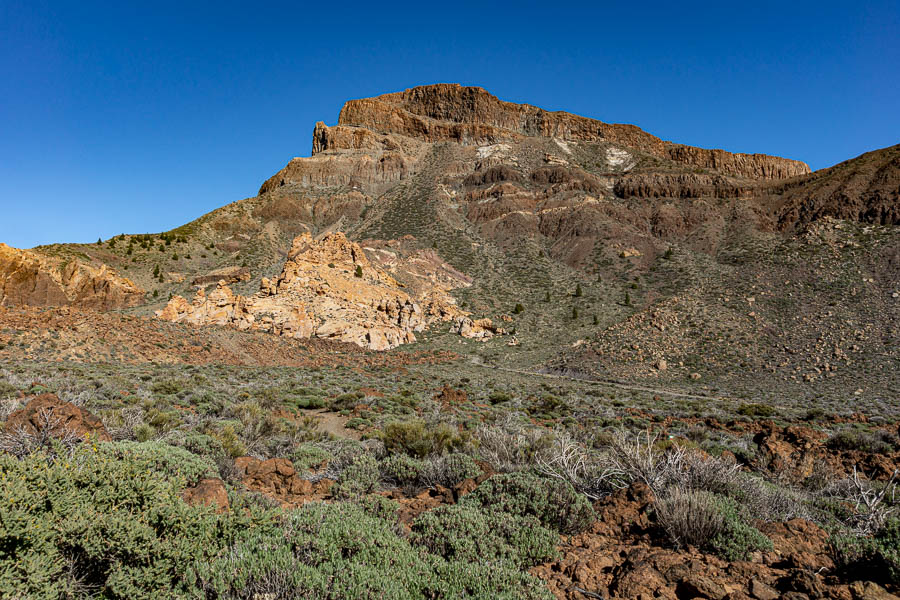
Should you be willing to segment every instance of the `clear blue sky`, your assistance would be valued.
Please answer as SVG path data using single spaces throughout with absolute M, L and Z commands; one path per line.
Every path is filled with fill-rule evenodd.
M 255 194 L 261 182 L 295 156 L 309 155 L 313 122 L 335 123 L 342 101 L 438 82 L 480 85 L 501 98 L 638 126 L 667 140 L 734 151 L 762 152 L 805 160 L 814 170 L 900 141 L 900 7 L 899 1 L 833 2 L 511 2 L 505 6 L 489 2 L 213 2 L 59 2 L 0 0 L 0 240 L 20 248 L 58 241 L 93 241 L 123 232 L 153 232 L 172 228 L 226 203 Z

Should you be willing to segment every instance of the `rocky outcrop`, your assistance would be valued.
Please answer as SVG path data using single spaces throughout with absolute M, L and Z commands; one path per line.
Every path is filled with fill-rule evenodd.
M 502 335 L 506 333 L 504 329 L 497 326 L 489 318 L 475 319 L 474 320 L 467 316 L 461 316 L 456 318 L 451 328 L 451 333 L 456 333 L 463 337 L 481 341 L 485 341 L 497 335 Z
M 457 84 L 439 84 L 418 87 L 369 99 L 353 100 L 346 103 L 339 116 L 338 126 L 364 128 L 381 134 L 395 134 L 431 142 L 450 140 L 466 144 L 494 143 L 526 137 L 543 137 L 577 141 L 610 142 L 683 164 L 752 179 L 781 179 L 809 173 L 809 167 L 805 163 L 761 154 L 736 154 L 716 149 L 710 150 L 666 142 L 632 125 L 611 124 L 563 112 L 551 112 L 529 105 L 504 102 L 478 87 L 464 87 Z M 319 149 L 325 150 L 351 141 L 356 148 L 364 134 L 352 137 L 345 134 L 328 136 L 318 127 Z
M 221 478 L 204 478 L 195 485 L 187 488 L 182 492 L 182 499 L 188 504 L 194 506 L 210 506 L 215 508 L 217 513 L 223 513 L 228 511 L 230 507 L 226 488 Z
M 161 319 L 198 325 L 223 325 L 245 330 L 260 330 L 287 337 L 302 338 L 316 337 L 352 343 L 373 350 L 383 350 L 415 341 L 415 333 L 423 330 L 432 322 L 450 319 L 462 314 L 444 288 L 436 284 L 424 285 L 414 299 L 390 274 L 370 263 L 363 249 L 338 232 L 327 234 L 315 240 L 307 233 L 295 238 L 281 273 L 276 279 L 262 278 L 259 292 L 249 297 L 235 295 L 223 280 L 208 296 L 201 288 L 191 303 L 177 295 L 156 315 Z
M 16 249 L 0 242 L 0 305 L 9 306 L 29 305 L 44 306 L 61 306 L 68 305 L 99 310 L 111 310 L 140 305 L 144 300 L 144 291 L 130 280 L 119 275 L 105 264 L 94 266 L 75 260 L 48 256 L 34 251 Z
M 195 276 L 192 281 L 192 285 L 199 286 L 203 286 L 223 281 L 227 284 L 249 281 L 251 276 L 249 268 L 244 267 L 230 266 L 217 269 L 204 274 Z
M 328 496 L 330 488 L 334 480 L 319 477 L 315 482 L 302 476 L 296 470 L 290 460 L 279 458 L 261 460 L 246 455 L 235 460 L 235 467 L 243 485 L 252 491 L 260 493 L 278 501 L 285 507 L 296 507 L 310 501 L 321 500 Z
M 69 402 L 62 401 L 54 394 L 47 393 L 33 398 L 21 409 L 10 414 L 4 426 L 5 434 L 28 435 L 32 436 L 44 433 L 57 438 L 72 436 L 81 439 L 89 438 L 100 441 L 110 441 L 111 437 L 100 420 L 91 413 Z

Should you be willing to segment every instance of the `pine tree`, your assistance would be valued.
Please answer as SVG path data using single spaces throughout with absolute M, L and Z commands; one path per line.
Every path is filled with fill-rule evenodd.
M 362 265 L 357 265 L 355 271 L 355 277 L 360 278 L 364 277 L 363 276 L 363 270 L 361 266 Z
M 519 314 L 523 312 L 524 312 L 524 308 L 522 304 L 521 303 L 517 303 L 514 308 L 514 314 Z
M 572 318 L 573 320 L 578 319 L 579 316 L 578 311 L 576 307 L 573 307 L 572 312 Z
M 627 306 L 631 306 L 631 301 L 630 296 L 628 292 L 627 291 L 625 295 L 624 304 Z
M 599 324 L 599 321 L 596 315 L 593 315 L 593 317 L 592 321 L 595 326 Z
M 548 291 L 547 290 L 545 298 L 545 302 L 548 302 L 548 304 L 551 300 L 550 292 Z
M 581 287 L 579 283 L 578 285 L 577 283 L 575 293 L 575 297 L 581 297 L 583 296 L 583 292 Z

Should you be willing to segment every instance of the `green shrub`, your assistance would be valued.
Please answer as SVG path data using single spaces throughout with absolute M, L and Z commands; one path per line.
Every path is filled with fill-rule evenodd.
M 423 461 L 405 454 L 395 454 L 389 456 L 381 462 L 381 469 L 383 477 L 387 480 L 400 486 L 404 486 L 413 485 L 419 482 L 421 474 L 425 466 Z
M 99 456 L 115 459 L 172 479 L 181 480 L 187 483 L 193 483 L 205 477 L 218 475 L 215 464 L 208 458 L 199 456 L 186 449 L 173 446 L 160 442 L 142 442 L 120 441 L 121 442 L 102 443 L 97 445 L 97 452 Z
M 769 405 L 756 403 L 745 404 L 740 405 L 737 410 L 737 413 L 745 416 L 754 417 L 770 417 L 776 414 L 775 408 Z
M 146 442 L 152 439 L 156 436 L 156 429 L 150 425 L 145 423 L 142 423 L 134 427 L 133 434 L 138 442 Z
M 423 421 L 389 422 L 384 428 L 380 435 L 385 447 L 389 453 L 400 451 L 404 452 L 414 457 L 422 458 L 431 454 L 440 454 L 462 448 L 467 440 L 467 435 L 461 433 L 450 425 L 443 423 L 436 425 L 426 425 Z
M 846 429 L 833 434 L 826 442 L 827 447 L 833 450 L 854 451 L 860 451 L 873 454 L 884 454 L 888 455 L 892 453 L 896 444 L 896 438 L 884 431 L 869 432 L 851 429 Z
M 352 461 L 341 473 L 338 483 L 333 487 L 332 492 L 337 498 L 358 498 L 371 492 L 377 487 L 380 480 L 380 471 L 375 457 L 368 452 L 355 457 Z
M 471 456 L 460 453 L 453 453 L 431 459 L 424 463 L 423 467 L 420 471 L 420 477 L 423 483 L 429 486 L 441 485 L 447 487 L 451 487 L 466 479 L 478 477 L 482 472 Z
M 225 519 L 218 519 L 210 508 L 190 508 L 179 498 L 184 478 L 190 479 L 200 472 L 201 466 L 181 449 L 170 451 L 153 444 L 118 443 L 79 447 L 69 459 L 52 461 L 46 454 L 36 453 L 19 460 L 0 454 L 0 521 L 0 597 L 56 598 L 82 596 L 85 589 L 95 588 L 103 598 L 124 598 L 184 597 L 190 578 L 185 575 L 191 564 L 208 559 L 218 540 L 229 539 L 239 530 L 251 527 L 261 516 L 242 510 Z
M 250 598 L 270 594 L 280 598 L 362 599 L 377 598 L 513 598 L 540 599 L 551 598 L 542 584 L 532 577 L 508 568 L 453 562 L 420 551 L 395 534 L 392 523 L 374 514 L 367 498 L 361 505 L 350 503 L 321 504 L 311 503 L 285 516 L 280 533 L 275 535 L 261 528 L 243 536 L 215 559 L 197 568 L 198 582 L 216 598 Z
M 448 559 L 474 563 L 500 564 L 514 568 L 524 569 L 549 560 L 556 555 L 555 548 L 558 541 L 558 534 L 542 526 L 534 516 L 512 514 L 498 510 L 489 510 L 473 505 L 456 504 L 442 506 L 424 513 L 417 518 L 412 527 L 411 542 L 423 546 L 432 552 Z
M 315 396 L 304 396 L 296 398 L 294 403 L 297 408 L 306 409 L 315 409 L 324 408 L 326 404 L 325 399 Z
M 486 507 L 519 515 L 530 515 L 535 517 L 545 526 L 566 534 L 576 533 L 585 530 L 597 518 L 589 502 L 568 483 L 557 479 L 545 479 L 527 472 L 518 472 L 508 474 L 496 475 L 488 479 L 472 492 L 463 497 L 461 503 Z
M 702 490 L 682 490 L 677 488 L 669 492 L 668 496 L 657 501 L 655 507 L 656 517 L 676 545 L 693 545 L 716 554 L 729 561 L 745 560 L 751 552 L 772 549 L 772 543 L 766 536 L 747 522 L 748 518 L 745 511 L 732 499 Z
M 332 457 L 332 454 L 326 450 L 313 444 L 301 444 L 294 449 L 289 458 L 297 471 L 305 471 L 329 461 Z
M 888 520 L 882 528 L 871 537 L 863 537 L 852 535 L 839 535 L 832 538 L 832 552 L 838 565 L 853 574 L 863 575 L 884 583 L 900 584 L 900 518 L 896 517 Z
M 724 517 L 725 523 L 725 529 L 711 540 L 710 546 L 714 553 L 727 560 L 731 561 L 746 560 L 752 552 L 770 550 L 774 547 L 771 540 L 757 529 L 748 523 L 748 517 L 739 505 L 731 499 L 715 494 L 716 506 Z
M 492 404 L 497 404 L 501 403 L 506 402 L 512 399 L 511 395 L 503 391 L 495 390 L 490 393 L 488 397 L 488 401 Z

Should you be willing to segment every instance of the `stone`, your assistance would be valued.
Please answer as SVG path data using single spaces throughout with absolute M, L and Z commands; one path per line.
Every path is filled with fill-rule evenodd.
M 754 598 L 758 600 L 775 600 L 780 597 L 780 593 L 772 587 L 764 583 L 758 579 L 755 578 L 750 580 L 748 587 L 749 594 Z
M 110 436 L 100 419 L 88 411 L 71 403 L 62 401 L 54 394 L 47 393 L 33 398 L 21 409 L 9 414 L 3 430 L 8 434 L 22 432 L 33 435 L 49 426 L 52 437 L 60 437 L 70 434 L 82 439 L 88 438 L 99 441 L 111 441 Z
M 183 491 L 182 496 L 185 502 L 193 506 L 198 505 L 216 506 L 216 513 L 223 513 L 228 511 L 230 507 L 227 492 L 223 481 L 219 478 L 207 478 L 202 480 L 195 485 L 187 488 Z

